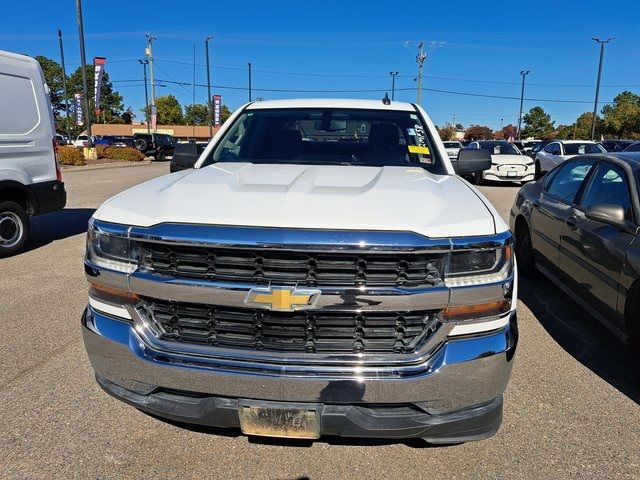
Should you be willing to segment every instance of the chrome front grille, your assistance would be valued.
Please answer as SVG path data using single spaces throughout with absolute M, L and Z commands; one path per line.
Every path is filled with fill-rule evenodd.
M 373 286 L 406 287 L 432 286 L 442 284 L 444 253 L 389 253 L 305 252 L 269 249 L 236 249 L 220 247 L 176 246 L 146 242 L 140 242 L 141 266 L 157 274 L 180 278 L 192 278 L 214 281 L 251 283 L 257 285 L 277 284 L 313 287 L 320 286 Z
M 308 311 L 304 312 L 277 312 L 244 308 L 235 308 L 148 299 L 142 302 L 142 308 L 157 330 L 161 339 L 172 342 L 213 346 L 237 349 L 310 353 L 412 353 L 442 326 L 434 312 L 425 311 L 399 312 L 365 312 L 361 313 Z

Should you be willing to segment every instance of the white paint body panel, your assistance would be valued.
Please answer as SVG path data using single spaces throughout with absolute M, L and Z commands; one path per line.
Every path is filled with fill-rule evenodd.
M 0 181 L 9 180 L 25 185 L 54 180 L 56 179 L 56 172 L 53 142 L 55 131 L 53 116 L 47 88 L 42 71 L 37 61 L 31 57 L 0 51 Z M 24 118 L 15 119 L 20 112 L 24 112 Z
M 295 228 L 394 231 L 411 231 L 433 238 L 441 238 L 489 235 L 506 231 L 508 227 L 487 200 L 469 184 L 454 174 L 444 147 L 432 123 L 424 111 L 420 110 L 431 133 L 448 174 L 436 175 L 418 167 L 315 166 L 283 164 L 222 163 L 199 168 L 202 162 L 240 112 L 242 107 L 223 126 L 205 150 L 195 168 L 152 180 L 122 193 L 107 201 L 93 216 L 103 221 L 144 227 L 167 222 L 243 226 Z M 377 101 L 349 100 L 289 100 L 261 102 L 249 105 L 249 109 L 307 107 L 330 107 L 384 109 L 415 111 L 413 105 L 394 102 L 388 107 Z

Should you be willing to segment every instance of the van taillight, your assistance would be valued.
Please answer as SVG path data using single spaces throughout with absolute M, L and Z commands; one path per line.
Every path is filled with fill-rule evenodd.
M 58 181 L 62 181 L 62 176 L 59 164 L 58 149 L 57 143 L 55 139 L 54 138 L 52 144 L 53 146 L 54 160 L 56 172 L 56 180 Z

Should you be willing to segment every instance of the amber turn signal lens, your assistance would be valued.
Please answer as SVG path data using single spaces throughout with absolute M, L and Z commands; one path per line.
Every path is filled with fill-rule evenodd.
M 508 311 L 510 307 L 510 300 L 504 300 L 487 303 L 464 306 L 449 307 L 444 310 L 443 314 L 444 320 L 464 320 L 476 318 L 480 318 L 499 315 Z
M 125 301 L 131 302 L 135 302 L 139 300 L 139 295 L 134 294 L 111 287 L 94 283 L 90 283 L 90 293 L 94 292 L 99 294 L 103 294 L 109 296 L 116 297 Z

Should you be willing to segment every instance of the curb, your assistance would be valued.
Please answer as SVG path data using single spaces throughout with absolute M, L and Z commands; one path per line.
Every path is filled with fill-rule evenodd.
M 61 165 L 62 172 L 71 172 L 80 171 L 97 170 L 115 168 L 126 168 L 138 166 L 142 166 L 149 165 L 153 163 L 160 163 L 149 160 L 144 160 L 139 162 L 118 162 L 99 164 L 95 165 L 73 166 L 69 166 Z

